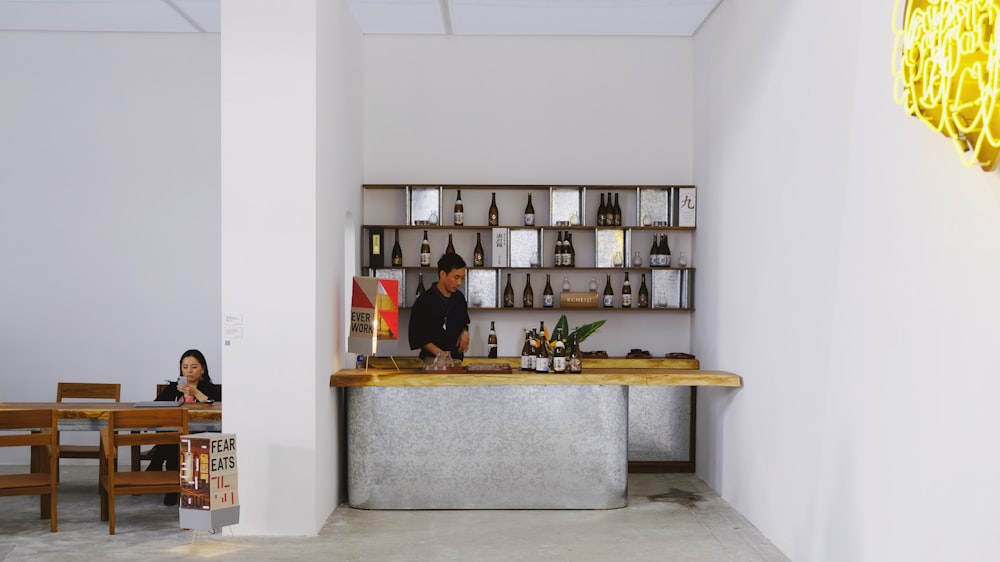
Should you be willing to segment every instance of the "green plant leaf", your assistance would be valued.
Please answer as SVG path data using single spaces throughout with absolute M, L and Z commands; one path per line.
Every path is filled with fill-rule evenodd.
M 567 318 L 564 313 L 560 318 L 556 324 L 555 329 L 552 333 L 553 342 L 555 337 L 556 331 L 562 334 L 563 338 L 567 338 L 570 334 Z
M 574 332 L 575 339 L 577 344 L 581 343 L 588 337 L 597 331 L 605 322 L 605 320 L 600 320 L 595 322 L 587 324 L 576 329 Z

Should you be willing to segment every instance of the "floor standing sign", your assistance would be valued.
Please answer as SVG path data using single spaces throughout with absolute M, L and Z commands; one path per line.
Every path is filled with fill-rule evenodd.
M 215 433 L 201 433 L 182 436 L 180 447 L 181 465 L 180 528 L 214 531 L 239 522 L 238 470 L 235 434 Z

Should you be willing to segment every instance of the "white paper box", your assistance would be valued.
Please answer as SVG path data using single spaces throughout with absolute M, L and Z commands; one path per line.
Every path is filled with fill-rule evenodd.
M 677 226 L 688 227 L 694 227 L 696 224 L 696 188 L 680 188 L 678 191 L 679 200 L 677 206 L 678 211 Z
M 509 230 L 506 228 L 493 228 L 492 235 L 493 246 L 492 251 L 492 267 L 508 267 L 509 235 Z

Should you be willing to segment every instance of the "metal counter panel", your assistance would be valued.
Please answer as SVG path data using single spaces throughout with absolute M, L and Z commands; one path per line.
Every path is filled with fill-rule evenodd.
M 351 507 L 370 509 L 601 509 L 625 507 L 627 499 L 628 415 L 629 387 L 616 385 L 533 386 L 405 387 L 358 387 L 346 389 L 348 441 L 348 502 Z
M 691 387 L 648 387 L 636 386 L 631 388 L 629 398 L 629 436 L 628 461 L 690 461 Z

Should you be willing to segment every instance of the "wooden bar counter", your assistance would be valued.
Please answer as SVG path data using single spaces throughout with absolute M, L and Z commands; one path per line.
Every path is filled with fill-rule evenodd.
M 331 376 L 330 385 L 334 387 L 389 386 L 481 386 L 516 385 L 582 385 L 605 384 L 635 386 L 703 386 L 742 387 L 742 379 L 739 375 L 719 370 L 699 370 L 697 359 L 584 359 L 583 373 L 541 374 L 519 371 L 519 358 L 467 358 L 463 365 L 505 364 L 513 368 L 510 374 L 424 372 L 420 360 L 412 357 L 394 358 L 377 357 L 369 359 L 368 368 L 341 370 Z
M 348 505 L 366 509 L 606 509 L 626 506 L 629 438 L 629 387 L 669 386 L 742 387 L 742 378 L 729 372 L 697 370 L 697 360 L 584 359 L 582 374 L 539 374 L 516 371 L 520 358 L 468 358 L 463 365 L 505 363 L 516 369 L 510 373 L 448 373 L 424 372 L 415 358 L 395 359 L 373 358 L 366 369 L 341 370 L 331 376 L 330 386 L 346 388 L 348 467 Z

